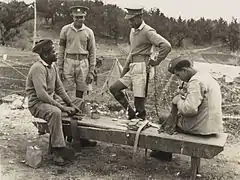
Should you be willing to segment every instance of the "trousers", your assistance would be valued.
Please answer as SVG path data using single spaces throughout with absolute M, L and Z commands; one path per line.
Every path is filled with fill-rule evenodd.
M 57 107 L 43 102 L 40 102 L 29 108 L 30 113 L 35 117 L 38 118 L 43 119 L 46 121 L 47 121 L 48 126 L 51 136 L 51 146 L 54 147 L 65 147 L 66 145 L 64 136 L 63 132 L 62 121 L 62 116 L 63 112 Z M 74 104 L 82 110 L 84 108 L 83 105 L 83 100 L 79 98 L 76 98 L 73 102 Z

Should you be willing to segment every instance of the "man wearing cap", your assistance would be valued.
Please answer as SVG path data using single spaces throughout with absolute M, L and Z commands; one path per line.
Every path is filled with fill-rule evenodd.
M 117 81 L 110 87 L 110 91 L 118 102 L 128 111 L 128 118 L 131 119 L 136 118 L 140 118 L 145 119 L 146 114 L 145 107 L 145 103 L 147 83 L 147 69 L 152 66 L 156 66 L 160 64 L 161 61 L 165 59 L 168 54 L 171 50 L 171 46 L 169 42 L 155 31 L 155 30 L 144 22 L 143 17 L 143 9 L 132 9 L 126 8 L 128 12 L 125 19 L 129 20 L 129 22 L 132 28 L 130 34 L 130 51 L 124 66 L 121 78 Z M 122 90 L 127 88 L 132 88 L 134 95 L 134 104 L 136 109 L 136 113 L 130 105 Z M 157 60 L 151 59 L 151 50 L 153 46 L 157 47 L 159 49 L 158 53 Z
M 58 66 L 59 72 L 65 88 L 68 94 L 73 97 L 75 96 L 81 98 L 83 97 L 83 93 L 88 90 L 88 85 L 91 84 L 94 78 L 94 72 L 96 61 L 96 47 L 94 34 L 92 30 L 84 24 L 85 18 L 88 8 L 81 6 L 75 6 L 70 8 L 73 18 L 74 22 L 70 24 L 66 25 L 61 29 L 60 36 L 60 44 L 58 62 Z
M 179 57 L 172 59 L 169 64 L 168 69 L 169 72 L 175 75 L 182 81 L 187 83 L 185 93 L 180 93 L 175 96 L 172 101 L 172 105 L 177 108 L 177 115 L 176 121 L 171 118 L 175 118 L 171 115 L 165 120 L 168 121 L 164 125 L 163 130 L 172 133 L 174 129 L 181 132 L 190 134 L 199 135 L 211 135 L 219 133 L 223 131 L 222 111 L 221 107 L 222 99 L 220 87 L 217 81 L 212 77 L 210 73 L 200 72 L 193 68 L 193 64 L 191 60 L 187 57 L 183 56 L 179 56 Z M 154 151 L 150 154 L 161 159 L 168 155 L 158 151 Z M 170 154 L 169 159 L 170 160 L 172 155 Z
M 79 98 L 83 98 L 84 92 L 88 90 L 89 85 L 93 82 L 94 78 L 94 73 L 96 62 L 96 46 L 95 39 L 93 31 L 84 24 L 85 18 L 88 8 L 81 6 L 74 6 L 70 8 L 73 18 L 74 22 L 70 24 L 66 25 L 61 29 L 60 36 L 58 63 L 58 68 L 60 76 L 66 91 L 68 95 L 72 98 L 76 97 Z M 81 146 L 96 146 L 96 142 L 85 139 L 81 139 Z M 71 142 L 71 136 L 67 139 Z
M 28 107 L 32 115 L 35 117 L 43 119 L 47 121 L 50 132 L 51 137 L 50 141 L 54 155 L 53 160 L 58 165 L 65 165 L 65 156 L 64 152 L 73 154 L 74 151 L 72 151 L 66 147 L 62 126 L 62 112 L 68 113 L 68 115 L 74 115 L 79 111 L 82 104 L 82 99 L 71 100 L 65 91 L 63 85 L 61 81 L 56 67 L 53 63 L 57 60 L 54 49 L 52 40 L 47 39 L 43 39 L 36 43 L 35 47 L 34 47 L 32 51 L 40 55 L 39 61 L 35 62 L 31 67 L 28 74 L 26 82 L 26 90 L 28 97 Z M 61 97 L 65 104 L 61 104 L 52 97 L 56 94 Z

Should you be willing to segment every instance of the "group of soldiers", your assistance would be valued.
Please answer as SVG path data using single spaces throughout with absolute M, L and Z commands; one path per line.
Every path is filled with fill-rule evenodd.
M 59 165 L 64 165 L 66 162 L 65 152 L 71 153 L 68 147 L 67 149 L 62 127 L 62 113 L 73 115 L 77 113 L 81 113 L 84 107 L 83 102 L 84 94 L 92 83 L 94 79 L 94 72 L 96 64 L 96 43 L 93 31 L 83 23 L 89 8 L 81 6 L 75 6 L 71 8 L 73 19 L 72 23 L 64 26 L 61 30 L 58 57 L 55 52 L 52 40 L 48 39 L 43 39 L 36 43 L 32 51 L 40 55 L 39 61 L 35 62 L 30 69 L 27 79 L 26 86 L 26 91 L 29 99 L 28 106 L 31 113 L 34 117 L 42 118 L 48 122 L 51 138 L 51 145 L 53 149 L 53 161 Z M 210 74 L 198 72 L 193 66 L 193 62 L 188 57 L 180 56 L 169 61 L 168 71 L 176 76 L 181 80 L 187 83 L 187 88 L 178 93 L 172 100 L 172 110 L 168 116 L 164 118 L 163 130 L 170 132 L 172 129 L 187 133 L 194 134 L 207 135 L 221 132 L 223 128 L 222 125 L 221 96 L 220 87 Z M 171 46 L 169 42 L 143 21 L 143 8 L 133 9 L 127 8 L 127 13 L 124 19 L 128 20 L 131 26 L 130 39 L 130 51 L 125 63 L 120 79 L 110 86 L 110 92 L 128 113 L 128 120 L 138 118 L 145 119 L 147 114 L 145 109 L 146 93 L 149 69 L 159 65 L 167 56 L 171 51 Z M 163 160 L 171 160 L 172 154 L 170 153 L 152 150 L 151 156 Z M 132 88 L 134 96 L 134 107 L 131 106 L 122 90 L 127 88 Z M 74 143 L 79 142 L 79 146 L 96 146 L 96 142 L 86 139 L 73 139 Z M 151 59 L 151 50 L 154 45 L 158 50 L 156 59 Z M 56 93 L 62 101 L 59 101 L 54 98 Z

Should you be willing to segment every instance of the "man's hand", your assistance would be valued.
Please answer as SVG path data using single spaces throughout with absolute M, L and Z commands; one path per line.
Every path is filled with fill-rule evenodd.
M 76 104 L 71 103 L 73 104 L 69 105 L 75 109 L 75 112 L 77 112 L 81 113 L 81 110 L 79 109 L 80 108 L 75 105 Z
M 175 96 L 172 101 L 172 104 L 177 105 L 178 102 L 181 98 L 181 94 L 179 94 Z
M 62 81 L 65 80 L 65 76 L 64 75 L 63 70 L 59 70 L 59 76 Z
M 93 82 L 94 78 L 93 74 L 89 72 L 86 77 L 86 84 L 91 84 Z
M 148 65 L 149 66 L 157 66 L 157 64 L 158 66 L 157 61 L 150 59 L 149 58 Z
M 69 113 L 67 114 L 70 115 L 70 116 L 75 114 L 76 113 L 76 109 L 74 107 L 70 107 L 64 106 L 63 108 L 63 112 Z

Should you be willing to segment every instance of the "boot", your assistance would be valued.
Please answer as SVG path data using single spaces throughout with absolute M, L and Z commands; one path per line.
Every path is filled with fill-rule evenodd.
M 134 97 L 134 103 L 136 110 L 136 114 L 137 118 L 139 118 L 145 120 L 146 116 L 145 103 L 145 98 L 143 97 Z
M 145 110 L 141 112 L 137 112 L 136 115 L 136 117 L 141 119 L 145 120 L 146 116 L 146 111 Z
M 127 109 L 128 113 L 128 120 L 135 119 L 136 118 L 136 114 L 134 110 L 133 110 L 131 106 L 130 105 Z
M 159 160 L 163 161 L 167 161 L 168 162 L 172 160 L 172 153 L 162 151 L 152 150 L 150 154 L 150 157 L 152 157 Z
M 75 157 L 75 151 L 73 149 L 65 147 L 54 147 L 52 148 L 53 156 L 53 161 L 56 165 L 61 166 L 62 166 L 66 165 L 68 160 L 73 160 Z

